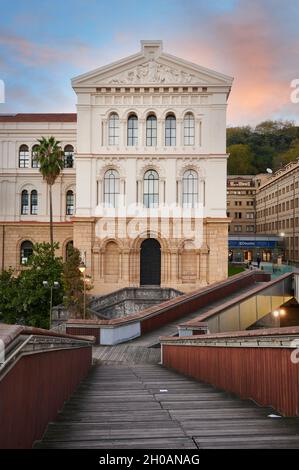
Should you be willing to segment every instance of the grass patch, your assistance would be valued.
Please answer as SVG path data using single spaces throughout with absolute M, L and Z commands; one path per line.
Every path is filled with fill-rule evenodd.
M 245 268 L 241 266 L 238 266 L 230 264 L 228 266 L 228 276 L 232 276 L 236 274 L 238 274 L 246 270 L 245 269 Z

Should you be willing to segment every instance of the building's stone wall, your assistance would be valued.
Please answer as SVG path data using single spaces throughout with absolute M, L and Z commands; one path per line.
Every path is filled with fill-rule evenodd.
M 27 240 L 35 243 L 50 242 L 49 224 L 43 223 L 0 223 L 0 265 L 1 269 L 5 269 L 12 268 L 18 270 L 22 268 L 20 261 L 20 253 L 21 243 Z M 59 248 L 56 252 L 57 256 L 66 257 L 66 244 L 73 239 L 73 227 L 71 222 L 67 222 L 63 223 L 54 223 L 54 240 L 59 243 Z

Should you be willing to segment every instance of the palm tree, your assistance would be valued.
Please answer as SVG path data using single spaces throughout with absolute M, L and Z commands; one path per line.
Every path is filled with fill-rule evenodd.
M 64 166 L 63 152 L 60 146 L 60 142 L 55 139 L 56 138 L 52 136 L 48 138 L 43 137 L 40 139 L 38 139 L 38 143 L 37 147 L 35 151 L 36 159 L 39 164 L 39 170 L 47 184 L 49 189 L 50 218 L 50 239 L 52 255 L 54 258 L 54 248 L 53 225 L 52 195 L 52 187 Z

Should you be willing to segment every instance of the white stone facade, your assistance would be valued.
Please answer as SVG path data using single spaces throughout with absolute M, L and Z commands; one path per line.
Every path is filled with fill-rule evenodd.
M 137 263 L 139 246 L 124 236 L 115 241 L 117 248 L 109 247 L 109 260 L 117 259 L 117 268 L 108 270 L 110 274 L 105 277 L 105 247 L 108 241 L 106 235 L 95 234 L 95 226 L 101 215 L 98 206 L 107 201 L 104 186 L 104 179 L 108 171 L 113 171 L 117 178 L 117 201 L 127 207 L 133 204 L 143 204 L 145 200 L 145 175 L 148 170 L 154 171 L 158 178 L 155 208 L 183 204 L 183 179 L 188 169 L 196 176 L 197 188 L 191 199 L 202 206 L 204 225 L 214 224 L 215 229 L 210 240 L 208 228 L 203 246 L 195 253 L 196 265 L 185 278 L 191 279 L 187 289 L 226 277 L 225 263 L 220 264 L 212 253 L 216 253 L 216 246 L 209 246 L 215 239 L 218 228 L 222 238 L 220 242 L 221 246 L 227 246 L 226 191 L 226 113 L 227 101 L 232 83 L 232 78 L 179 59 L 163 52 L 161 41 L 142 41 L 139 53 L 73 79 L 72 85 L 77 96 L 77 123 L 74 117 L 67 119 L 51 117 L 51 122 L 32 118 L 31 123 L 0 118 L 0 222 L 7 223 L 47 222 L 49 215 L 47 191 L 37 168 L 19 168 L 19 149 L 22 144 L 28 145 L 30 154 L 38 137 L 53 135 L 60 141 L 63 148 L 72 144 L 75 154 L 74 168 L 66 168 L 54 186 L 54 220 L 59 224 L 72 220 L 75 244 L 86 254 L 87 267 L 94 280 L 96 290 L 105 292 L 122 285 L 138 285 L 139 270 L 134 268 L 132 275 L 132 264 Z M 180 288 L 184 283 L 177 252 L 184 249 L 185 239 L 160 240 L 157 233 L 162 252 L 162 284 Z M 23 189 L 38 191 L 38 214 L 21 214 L 21 197 Z M 69 189 L 73 191 L 76 203 L 76 209 L 73 218 L 66 214 L 66 194 Z M 203 256 L 208 256 L 218 268 L 216 275 L 211 275 L 213 268 Z M 149 116 L 153 119 L 154 132 L 149 130 Z M 130 258 L 130 249 L 134 254 L 134 263 Z M 171 224 L 176 225 L 179 221 L 172 219 Z M 127 264 L 131 266 L 128 270 L 123 267 Z

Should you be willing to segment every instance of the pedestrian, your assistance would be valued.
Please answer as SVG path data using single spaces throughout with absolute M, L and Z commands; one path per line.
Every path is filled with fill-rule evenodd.
M 257 262 L 258 270 L 260 268 L 261 260 L 261 258 L 258 254 L 257 258 Z

